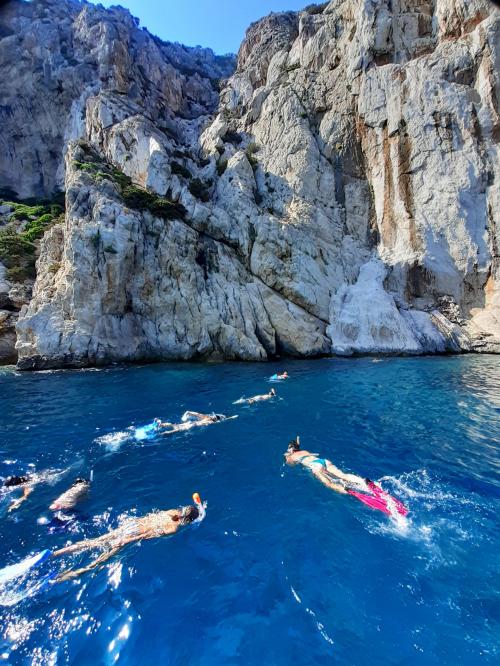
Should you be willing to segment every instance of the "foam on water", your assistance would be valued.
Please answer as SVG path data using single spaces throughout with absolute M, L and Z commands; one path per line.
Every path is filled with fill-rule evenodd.
M 122 447 L 125 443 L 129 442 L 133 439 L 133 435 L 132 431 L 128 430 L 124 430 L 105 434 L 94 439 L 95 442 L 105 447 L 109 451 L 116 451 Z

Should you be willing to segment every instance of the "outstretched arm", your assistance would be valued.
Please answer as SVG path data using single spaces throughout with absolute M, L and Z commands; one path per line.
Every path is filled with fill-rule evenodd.
M 22 503 L 26 500 L 33 491 L 33 488 L 30 486 L 26 486 L 23 491 L 23 493 L 22 497 L 16 500 L 13 500 L 10 504 L 8 510 L 9 513 L 14 510 L 15 510 L 20 507 Z
M 189 416 L 194 417 L 198 419 L 206 419 L 207 417 L 207 415 L 193 411 L 186 411 L 184 415 L 185 416 Z

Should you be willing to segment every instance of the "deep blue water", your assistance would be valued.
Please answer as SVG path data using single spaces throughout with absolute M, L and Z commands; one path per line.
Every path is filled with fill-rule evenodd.
M 500 507 L 500 357 L 463 357 L 290 361 L 285 364 L 292 378 L 276 386 L 280 400 L 248 407 L 232 406 L 232 400 L 268 390 L 267 377 L 279 368 L 264 364 L 186 364 L 26 374 L 0 369 L 0 476 L 30 470 L 63 470 L 50 484 L 40 485 L 17 512 L 7 515 L 7 499 L 0 500 L 0 568 L 42 549 L 100 534 L 116 526 L 120 517 L 188 503 L 194 490 L 209 502 L 205 521 L 174 536 L 127 547 L 114 561 L 74 582 L 51 585 L 35 596 L 16 603 L 12 590 L 0 594 L 0 655 L 12 664 L 204 664 L 380 664 L 471 665 L 500 663 L 499 511 Z M 343 468 L 380 480 L 409 506 L 411 519 L 406 530 L 350 497 L 337 495 L 320 484 L 303 468 L 284 468 L 282 454 L 290 438 L 299 432 L 304 446 L 325 455 Z M 156 416 L 176 421 L 186 409 L 241 415 L 235 420 L 140 445 L 119 435 L 128 425 L 146 423 Z M 52 534 L 43 520 L 50 516 L 48 505 L 76 476 L 87 475 L 94 469 L 92 493 L 82 508 L 82 519 L 68 531 Z M 88 556 L 64 560 L 66 565 L 80 565 Z

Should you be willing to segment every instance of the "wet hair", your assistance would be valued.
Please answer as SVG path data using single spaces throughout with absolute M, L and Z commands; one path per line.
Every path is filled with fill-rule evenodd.
M 293 452 L 300 450 L 300 444 L 297 437 L 293 440 L 290 441 L 288 447 L 288 451 Z
M 90 485 L 90 479 L 78 478 L 73 482 L 72 487 L 73 487 L 80 484 Z
M 14 475 L 6 478 L 4 482 L 4 487 L 13 487 L 21 485 L 28 482 L 30 477 L 26 476 L 22 476 Z
M 274 396 L 275 394 L 276 396 L 276 392 L 274 388 L 271 388 L 270 393 L 270 394 Z
M 225 419 L 226 418 L 225 415 L 221 414 L 213 414 L 212 417 L 214 421 L 221 421 Z
M 195 505 L 190 505 L 184 509 L 183 514 L 181 520 L 181 524 L 185 525 L 191 523 L 199 517 L 199 510 Z

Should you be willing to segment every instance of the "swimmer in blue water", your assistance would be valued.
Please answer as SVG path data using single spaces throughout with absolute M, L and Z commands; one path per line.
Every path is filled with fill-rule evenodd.
M 183 415 L 180 423 L 161 422 L 159 428 L 166 430 L 159 434 L 167 435 L 179 432 L 184 432 L 196 427 L 205 426 L 236 418 L 238 416 L 231 416 L 229 417 L 223 414 L 205 414 L 192 411 L 186 411 Z
M 25 475 L 13 475 L 6 478 L 3 483 L 3 487 L 4 491 L 8 492 L 19 489 L 22 489 L 23 492 L 21 497 L 10 502 L 8 510 L 9 513 L 20 507 L 21 505 L 29 496 L 33 492 L 35 483 L 35 475 L 31 474 L 27 474 Z
M 8 510 L 9 513 L 19 508 L 28 498 L 34 490 L 36 485 L 46 482 L 54 481 L 61 472 L 51 472 L 45 471 L 43 472 L 31 472 L 21 475 L 12 475 L 4 479 L 1 488 L 4 493 L 9 493 L 13 491 L 22 490 L 21 497 L 11 501 Z
M 241 398 L 232 404 L 253 404 L 257 402 L 269 400 L 277 396 L 277 394 L 274 388 L 272 388 L 268 393 L 254 396 L 249 398 Z
M 71 487 L 63 493 L 55 500 L 52 503 L 49 508 L 53 511 L 66 511 L 74 509 L 76 505 L 87 497 L 90 487 L 90 480 L 87 479 L 77 478 L 73 483 Z
M 117 528 L 98 538 L 84 540 L 60 549 L 52 553 L 52 558 L 96 549 L 104 551 L 100 556 L 88 565 L 79 569 L 66 571 L 58 575 L 54 582 L 60 582 L 76 578 L 102 564 L 118 553 L 122 548 L 131 543 L 174 534 L 182 527 L 191 523 L 200 521 L 205 517 L 206 503 L 202 502 L 198 493 L 193 493 L 194 504 L 181 507 L 177 509 L 152 512 L 141 518 L 130 518 L 125 521 Z

